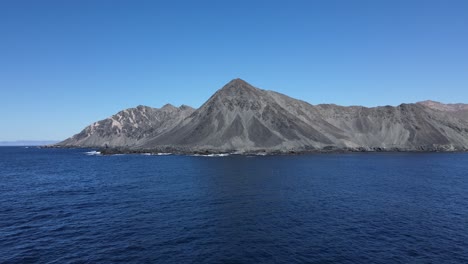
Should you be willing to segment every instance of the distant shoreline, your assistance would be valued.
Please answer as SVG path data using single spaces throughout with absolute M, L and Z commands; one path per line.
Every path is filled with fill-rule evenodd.
M 0 141 L 0 147 L 5 146 L 5 147 L 8 146 L 30 146 L 28 147 L 36 146 L 40 146 L 56 144 L 57 143 L 61 141 L 55 140 L 18 140 L 16 141 Z

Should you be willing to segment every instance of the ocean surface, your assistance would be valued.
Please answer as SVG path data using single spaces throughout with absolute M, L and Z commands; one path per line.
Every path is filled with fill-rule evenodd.
M 15 147 L 0 147 L 0 263 L 361 263 L 468 263 L 468 153 L 431 153 L 322 154 L 297 156 L 237 156 L 215 157 L 127 155 L 100 156 L 90 150 L 46 149 Z

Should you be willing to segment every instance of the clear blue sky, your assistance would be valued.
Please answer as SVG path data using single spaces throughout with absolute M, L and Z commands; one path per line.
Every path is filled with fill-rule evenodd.
M 63 139 L 77 132 L 90 123 L 107 117 L 122 109 L 141 104 L 156 107 L 169 103 L 176 105 L 187 104 L 197 108 L 218 89 L 233 78 L 239 77 L 260 88 L 278 91 L 314 104 L 331 103 L 346 105 L 395 105 L 429 99 L 445 102 L 468 102 L 468 1 L 409 1 L 372 1 L 332 1 L 117 1 L 113 0 L 47 1 L 0 0 L 0 103 L 1 119 L 0 140 Z

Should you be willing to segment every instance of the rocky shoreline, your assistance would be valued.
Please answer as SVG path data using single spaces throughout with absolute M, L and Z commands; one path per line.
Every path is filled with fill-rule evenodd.
M 133 149 L 120 147 L 112 148 L 93 147 L 71 146 L 63 146 L 53 145 L 51 146 L 41 146 L 44 148 L 67 148 L 74 149 L 78 148 L 87 149 L 96 149 L 103 155 L 130 154 L 168 155 L 199 155 L 203 156 L 214 155 L 239 155 L 244 156 L 255 155 L 259 156 L 274 155 L 301 155 L 305 154 L 348 153 L 400 153 L 404 152 L 413 153 L 443 153 L 468 152 L 468 148 L 455 148 L 452 146 L 443 145 L 437 146 L 420 146 L 412 148 L 400 148 L 396 147 L 392 148 L 372 147 L 340 148 L 333 146 L 329 146 L 321 148 L 306 147 L 302 149 L 277 149 L 273 150 L 263 149 L 259 149 L 242 151 L 231 149 L 219 149 L 180 147 L 173 147 L 169 146 L 147 149 Z

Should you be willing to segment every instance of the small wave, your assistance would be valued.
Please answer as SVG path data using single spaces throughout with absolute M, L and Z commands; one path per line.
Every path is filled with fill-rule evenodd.
M 157 156 L 163 156 L 172 155 L 172 153 L 141 153 L 141 155 L 152 156 L 156 155 Z
M 231 155 L 227 153 L 222 153 L 220 154 L 205 154 L 207 155 L 197 154 L 192 155 L 190 156 L 201 157 L 225 157 Z
M 91 155 L 89 156 L 96 155 L 101 155 L 101 152 L 97 151 L 88 151 L 90 152 L 85 152 L 86 155 Z

